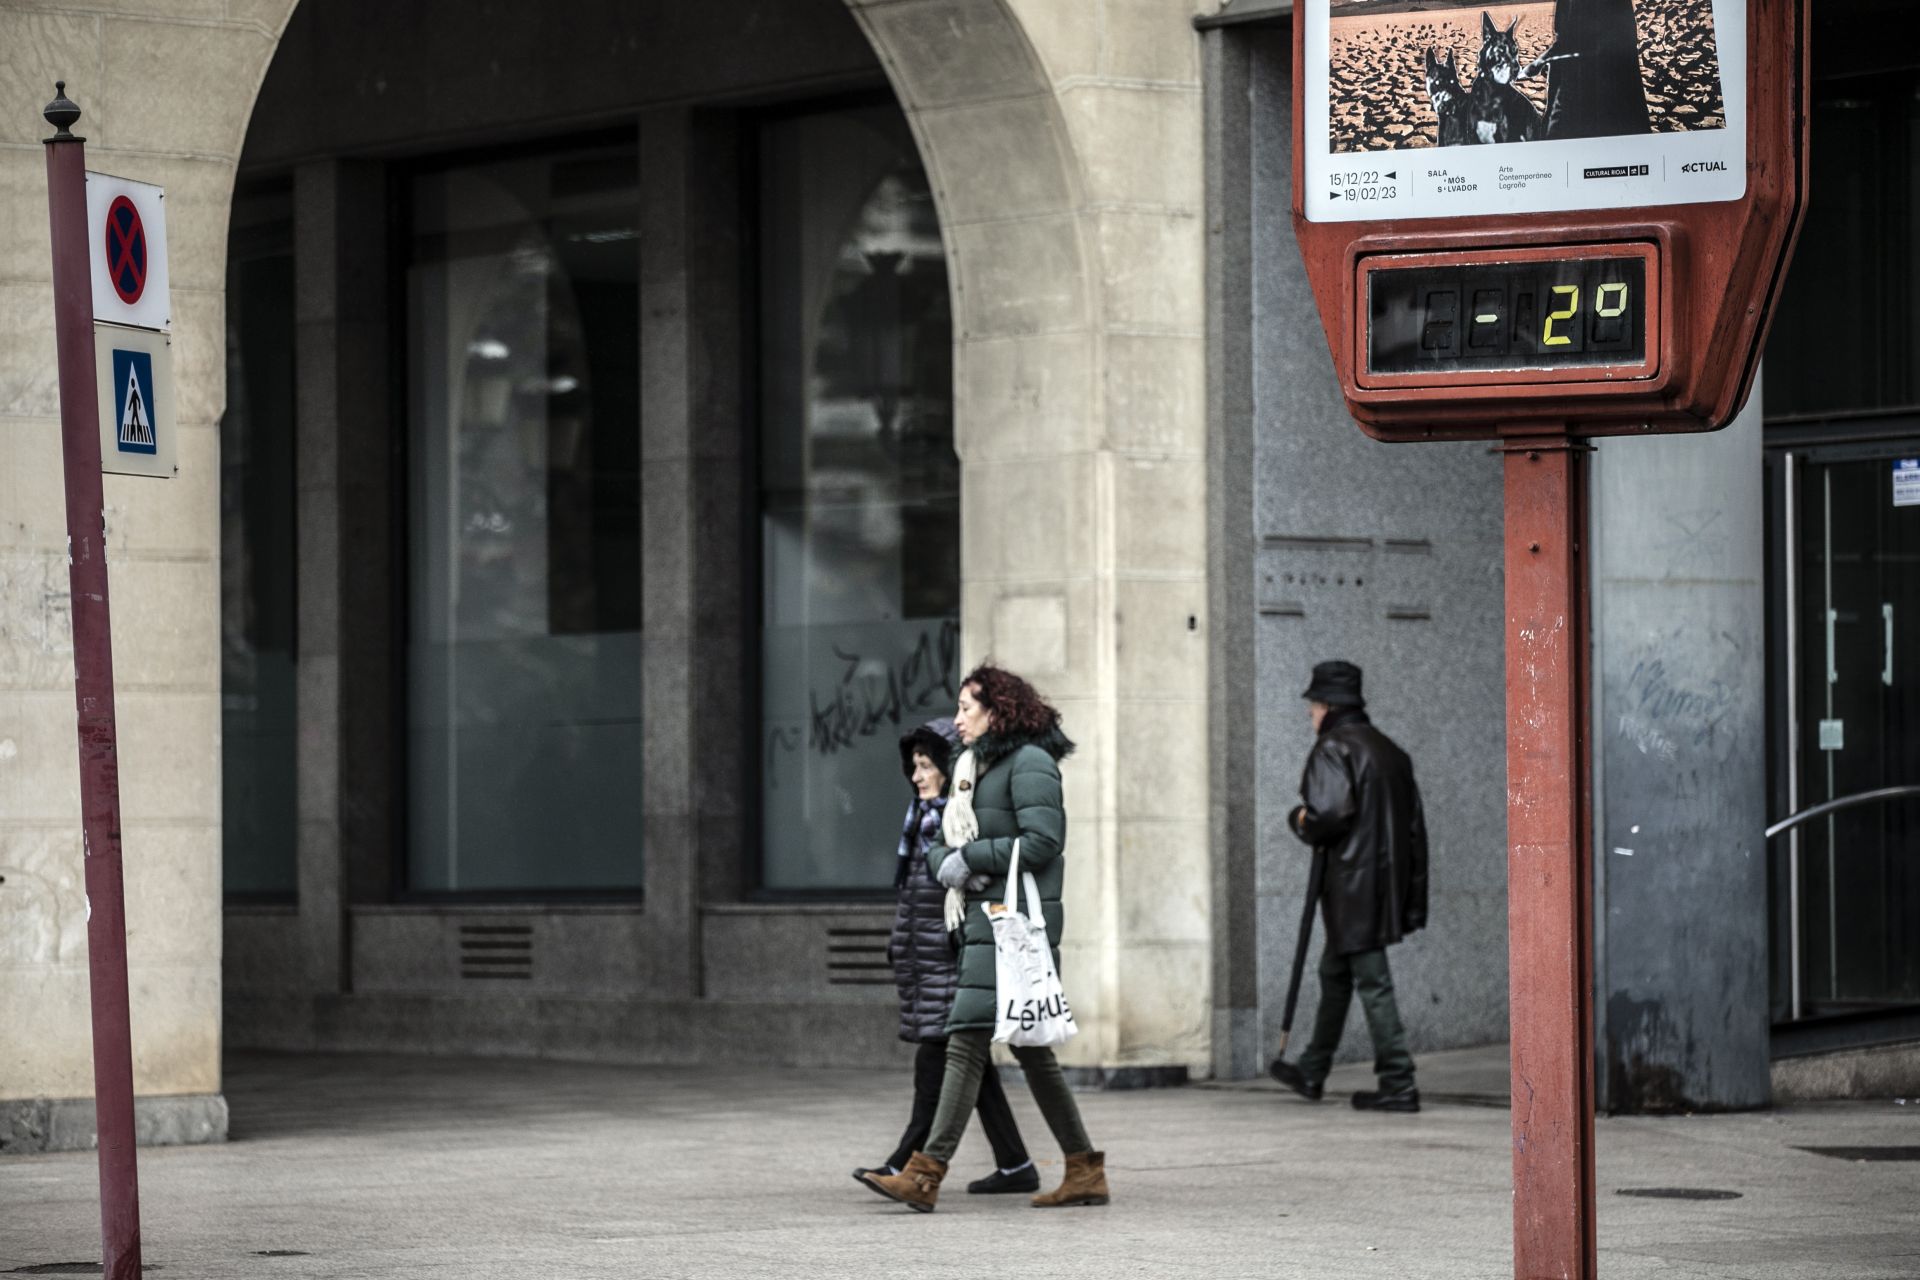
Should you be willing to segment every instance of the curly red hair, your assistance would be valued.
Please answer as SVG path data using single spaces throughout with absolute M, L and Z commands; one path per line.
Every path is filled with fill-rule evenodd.
M 989 663 L 976 666 L 961 683 L 963 687 L 971 687 L 979 703 L 991 716 L 991 732 L 998 737 L 1016 740 L 1035 740 L 1058 728 L 1061 716 L 1026 679 Z

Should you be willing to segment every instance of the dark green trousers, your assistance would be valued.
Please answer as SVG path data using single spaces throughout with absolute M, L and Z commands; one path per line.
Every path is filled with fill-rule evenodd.
M 1322 992 L 1310 1041 L 1297 1063 L 1301 1071 L 1311 1082 L 1324 1080 L 1339 1044 L 1356 986 L 1375 1052 L 1374 1068 L 1382 1092 L 1397 1092 L 1414 1087 L 1414 1061 L 1408 1049 L 1405 1030 L 1397 1007 L 1387 953 L 1384 948 L 1343 955 L 1334 955 L 1329 947 L 1323 951 L 1318 970 Z
M 925 1153 L 945 1163 L 951 1161 L 963 1135 L 968 1119 L 975 1110 L 984 1071 L 990 1061 L 991 1028 L 955 1031 L 949 1038 L 944 1082 Z M 1025 1075 L 1032 1095 L 1064 1155 L 1090 1151 L 1093 1147 L 1085 1132 L 1076 1103 L 1051 1048 L 1014 1046 L 1012 1050 Z

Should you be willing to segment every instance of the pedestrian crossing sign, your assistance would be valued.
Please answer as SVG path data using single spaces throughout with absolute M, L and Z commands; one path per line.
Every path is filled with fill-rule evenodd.
M 175 475 L 175 417 L 171 360 L 171 340 L 167 334 L 124 326 L 96 323 L 96 367 L 99 397 L 102 468 L 104 473 L 164 477 Z
M 152 358 L 147 352 L 115 349 L 113 353 L 114 382 L 120 389 L 116 445 L 120 452 L 151 454 L 157 453 L 156 435 L 153 423 Z

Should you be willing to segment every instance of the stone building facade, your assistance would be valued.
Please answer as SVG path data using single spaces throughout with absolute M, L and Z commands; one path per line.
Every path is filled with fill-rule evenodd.
M 888 755 L 901 728 L 945 711 L 957 673 L 987 656 L 1028 675 L 1060 706 L 1072 737 L 1065 975 L 1083 1031 L 1064 1056 L 1089 1079 L 1132 1084 L 1261 1072 L 1277 1026 L 1305 865 L 1282 823 L 1310 735 L 1297 694 L 1313 661 L 1338 654 L 1362 663 L 1379 720 L 1417 760 L 1435 836 L 1434 927 L 1394 953 L 1415 1050 L 1499 1041 L 1506 1027 L 1499 469 L 1479 446 L 1382 447 L 1344 416 L 1287 220 L 1290 5 L 1247 0 L 721 0 L 703 5 L 587 0 L 557 24 L 535 6 L 358 0 L 24 0 L 0 22 L 0 650 L 0 1147 L 83 1142 L 91 1067 L 39 110 L 60 77 L 83 108 L 90 166 L 167 188 L 182 469 L 172 482 L 108 477 L 137 1084 L 153 1137 L 220 1135 L 222 1047 L 536 1054 L 642 1062 L 874 1063 L 895 1054 L 882 948 L 899 803 Z M 1757 410 L 1716 438 L 1603 447 L 1596 475 L 1599 846 L 1658 812 L 1672 858 L 1600 859 L 1602 1075 L 1624 1107 L 1651 1081 L 1698 1105 L 1757 1105 L 1768 1094 L 1769 804 L 1762 432 Z M 1646 650 L 1663 645 L 1668 687 L 1717 691 L 1683 793 L 1637 747 Z

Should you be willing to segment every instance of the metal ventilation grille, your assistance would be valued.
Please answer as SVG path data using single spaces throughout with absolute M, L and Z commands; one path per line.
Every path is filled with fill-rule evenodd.
M 830 985 L 870 985 L 891 986 L 893 982 L 892 969 L 886 955 L 891 929 L 883 928 L 828 928 L 826 941 L 828 980 Z
M 475 924 L 459 926 L 460 975 L 464 979 L 499 980 L 526 980 L 532 977 L 533 955 L 533 928 L 526 924 Z

